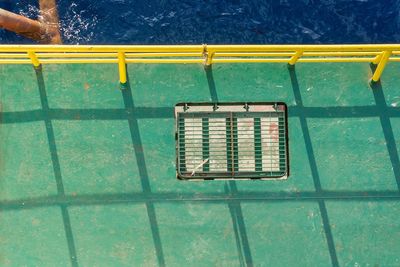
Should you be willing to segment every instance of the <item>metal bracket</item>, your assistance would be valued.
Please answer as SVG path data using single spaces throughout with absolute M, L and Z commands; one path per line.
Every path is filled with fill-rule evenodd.
M 213 111 L 215 111 L 219 108 L 217 104 L 218 103 L 214 103 L 213 107 Z
M 249 106 L 247 102 L 246 102 L 243 108 L 248 112 L 249 110 Z

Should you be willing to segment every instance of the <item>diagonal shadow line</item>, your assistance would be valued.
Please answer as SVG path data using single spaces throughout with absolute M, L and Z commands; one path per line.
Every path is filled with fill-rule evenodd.
M 290 112 L 289 117 L 296 117 L 303 116 L 309 118 L 352 118 L 379 117 L 381 114 L 381 109 L 375 105 L 373 106 L 359 106 L 337 107 L 304 107 L 300 108 L 296 106 L 289 106 Z M 98 109 L 73 109 L 49 108 L 47 115 L 49 119 L 54 120 L 126 120 L 128 116 L 125 109 L 118 108 Z M 43 109 L 37 110 L 0 112 L 1 119 L 0 124 L 44 121 Z M 174 109 L 171 107 L 135 107 L 136 118 L 141 119 L 170 118 L 174 118 Z M 390 106 L 386 108 L 386 117 L 400 117 L 400 108 Z M 209 79 L 210 95 L 216 94 L 215 87 L 212 76 Z M 216 97 L 212 97 L 213 101 L 218 100 Z
M 211 98 L 211 101 L 214 103 L 218 103 L 218 97 L 216 89 L 214 77 L 213 76 L 212 65 L 208 66 L 205 66 L 205 70 L 208 84 L 209 89 Z
M 228 205 L 231 217 L 235 238 L 236 245 L 238 253 L 240 266 L 245 266 L 245 261 L 243 255 L 243 249 L 241 245 L 241 242 L 239 230 L 238 220 L 236 219 L 238 215 L 236 213 L 236 208 L 238 207 L 234 206 L 231 202 L 228 202 Z M 229 194 L 230 189 L 229 191 L 228 185 L 229 184 L 225 183 L 225 193 L 228 194 Z
M 40 68 L 35 68 L 40 98 L 41 103 L 43 111 L 43 117 L 45 124 L 48 141 L 49 148 L 51 156 L 54 173 L 56 182 L 57 190 L 59 196 L 65 196 L 64 186 L 63 184 L 60 165 L 57 150 L 52 122 L 49 118 L 48 113 L 49 107 L 43 75 L 41 66 Z M 77 267 L 78 263 L 74 239 L 68 209 L 66 205 L 60 205 L 63 220 L 64 228 L 68 245 L 70 259 L 72 267 Z
M 318 171 L 313 149 L 311 139 L 307 122 L 306 117 L 302 116 L 300 112 L 299 118 L 303 134 L 312 176 L 315 189 L 318 194 L 321 194 L 323 190 L 322 189 Z M 332 265 L 333 267 L 339 266 L 337 255 L 334 242 L 333 235 L 331 229 L 328 215 L 325 202 L 324 200 L 318 200 L 318 203 L 321 215 L 326 238 Z M 296 72 L 294 66 L 288 67 L 290 78 L 297 107 L 302 108 L 303 104 L 298 82 Z
M 383 130 L 384 136 L 386 141 L 386 145 L 389 155 L 398 189 L 400 191 L 400 162 L 396 143 L 392 127 L 391 122 L 387 113 L 387 109 L 388 109 L 383 91 L 382 86 L 380 81 L 371 83 L 372 90 L 376 105 L 381 111 L 379 115 L 381 126 Z M 370 64 L 372 72 L 374 72 L 376 68 L 376 65 Z
M 128 73 L 127 74 L 127 81 L 121 89 L 122 94 L 126 111 L 128 115 L 127 119 L 129 124 L 129 127 L 131 135 L 132 143 L 135 153 L 136 160 L 139 172 L 141 183 L 142 189 L 145 195 L 151 193 L 151 189 L 147 170 L 145 158 L 143 150 L 142 142 L 137 119 L 135 109 Z M 159 230 L 158 224 L 156 216 L 154 204 L 146 201 L 146 207 L 147 211 L 152 234 L 153 241 L 159 266 L 165 266 L 165 262 Z
M 236 241 L 240 241 L 237 245 L 240 252 L 240 259 L 243 259 L 243 254 L 246 266 L 254 266 L 253 262 L 249 243 L 245 224 L 243 215 L 240 201 L 229 201 L 228 204 L 231 215 L 234 228 L 235 235 Z M 229 187 L 227 187 L 228 194 L 230 191 L 234 194 L 238 192 L 235 181 L 229 181 Z
M 253 266 L 253 262 L 251 254 L 250 247 L 248 239 L 241 206 L 240 202 L 228 202 L 228 205 L 231 216 L 233 226 L 234 230 L 236 243 L 241 264 L 244 265 L 244 261 L 246 266 Z M 219 102 L 212 70 L 212 65 L 205 67 L 205 70 L 209 89 L 212 103 L 217 103 Z M 237 189 L 235 181 L 230 181 L 228 186 L 227 184 L 225 185 L 228 192 L 237 193 Z

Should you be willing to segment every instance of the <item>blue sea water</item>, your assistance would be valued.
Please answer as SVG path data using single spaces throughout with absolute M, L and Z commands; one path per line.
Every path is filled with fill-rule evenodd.
M 67 44 L 199 44 L 203 43 L 214 44 L 285 44 L 300 43 L 304 44 L 355 43 L 396 43 L 400 41 L 400 0 L 273 0 L 251 0 L 245 1 L 233 0 L 87 0 L 57 0 L 63 41 Z M 0 7 L 33 18 L 38 16 L 38 0 L 0 0 Z M 0 43 L 31 43 L 33 42 L 6 31 L 0 29 Z

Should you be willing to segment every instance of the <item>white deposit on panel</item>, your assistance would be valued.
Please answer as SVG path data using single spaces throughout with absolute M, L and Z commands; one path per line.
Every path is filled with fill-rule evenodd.
M 226 145 L 227 147 L 226 140 L 226 118 L 209 118 L 209 156 L 210 162 L 209 160 L 210 171 L 215 172 L 227 172 L 227 156 Z
M 202 167 L 198 168 L 197 167 L 202 164 L 203 160 L 203 151 L 202 146 L 203 148 L 202 135 L 202 118 L 187 118 L 184 120 L 185 126 L 185 153 L 186 169 L 191 172 L 195 170 L 202 171 Z
M 262 161 L 263 171 L 280 171 L 279 164 L 279 121 L 277 116 L 272 116 L 268 118 L 261 118 L 261 130 L 262 152 Z
M 255 171 L 255 161 L 254 138 L 254 118 L 237 118 L 238 142 L 238 155 L 239 171 Z

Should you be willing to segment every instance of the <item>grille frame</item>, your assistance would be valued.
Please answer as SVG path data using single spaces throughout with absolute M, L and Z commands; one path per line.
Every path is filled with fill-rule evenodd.
M 268 180 L 287 179 L 290 173 L 289 154 L 288 115 L 287 105 L 283 102 L 227 102 L 221 103 L 199 102 L 188 102 L 175 104 L 175 128 L 176 150 L 176 175 L 179 180 Z M 239 122 L 246 123 L 244 118 L 248 118 L 252 119 L 253 129 L 253 139 L 254 145 L 252 153 L 256 153 L 256 129 L 260 132 L 259 141 L 262 149 L 269 145 L 262 146 L 262 142 L 269 139 L 262 139 L 261 134 L 266 132 L 261 132 L 262 119 L 269 119 L 270 126 L 272 118 L 276 119 L 277 125 L 277 135 L 278 140 L 277 145 L 271 145 L 270 149 L 278 148 L 276 154 L 270 156 L 270 163 L 274 160 L 279 162 L 273 166 L 271 165 L 271 170 L 263 170 L 264 164 L 264 152 L 256 159 L 257 155 L 255 154 L 253 159 L 244 159 L 245 167 L 240 167 L 245 169 L 254 166 L 254 170 L 239 170 L 240 162 L 243 164 L 243 158 L 247 156 L 243 154 L 241 160 L 238 152 L 247 152 L 244 150 L 238 150 L 239 140 L 248 138 L 240 137 Z M 226 132 L 230 121 L 231 134 L 236 132 L 236 136 L 226 136 L 225 140 L 226 150 L 220 153 L 232 152 L 231 162 L 230 164 L 228 153 L 226 159 L 227 170 L 219 171 L 208 171 L 213 160 L 216 168 L 221 168 L 221 161 L 215 165 L 216 160 L 209 157 L 210 150 L 204 143 L 208 145 L 210 136 L 209 131 L 205 136 L 205 130 L 208 132 L 210 119 L 213 119 L 213 123 L 218 120 L 223 125 L 222 120 L 226 119 Z M 187 152 L 185 147 L 189 144 L 195 145 L 203 147 L 195 152 L 197 157 L 191 158 L 193 161 L 188 164 L 192 164 L 192 168 L 186 168 L 186 158 L 180 154 Z M 191 129 L 197 129 L 197 134 L 201 136 L 201 142 L 195 138 L 191 138 L 192 143 L 187 143 L 185 136 L 186 132 L 186 124 L 190 124 Z M 260 163 L 259 157 L 261 158 L 261 172 L 257 163 Z M 256 118 L 259 122 L 258 130 L 256 128 Z M 246 128 L 241 132 L 248 132 L 250 128 Z M 273 172 L 272 168 L 279 168 L 279 170 Z M 265 138 L 271 138 L 274 136 L 270 134 Z M 180 123 L 184 124 L 182 132 Z M 249 140 L 245 145 L 252 144 Z M 195 165 L 193 159 L 198 159 Z M 228 144 L 232 146 L 232 151 L 229 148 Z M 193 118 L 192 122 L 186 121 Z M 196 133 L 195 130 L 190 133 Z M 246 133 L 245 137 L 250 134 Z M 232 127 L 236 127 L 235 131 Z M 232 145 L 236 145 L 235 149 Z

